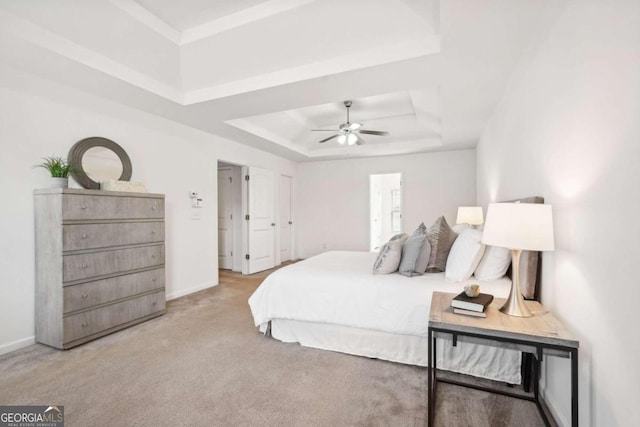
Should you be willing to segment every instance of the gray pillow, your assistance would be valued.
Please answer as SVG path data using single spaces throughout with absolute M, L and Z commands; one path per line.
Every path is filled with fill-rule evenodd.
M 427 237 L 431 245 L 431 250 L 429 262 L 427 268 L 427 272 L 445 272 L 447 259 L 452 246 L 457 237 L 457 233 L 454 232 L 448 224 L 443 216 L 440 216 L 430 228 L 429 226 Z
M 418 273 L 425 273 L 429 262 L 431 251 L 431 245 L 428 238 L 423 241 L 414 269 L 414 271 Z M 412 234 L 410 238 L 419 235 L 427 236 L 427 228 L 422 222 L 418 227 Z
M 411 277 L 423 274 L 423 271 L 418 271 L 416 267 L 418 258 L 427 236 L 424 234 L 416 234 L 418 235 L 413 235 L 405 241 L 402 252 L 402 256 L 399 267 L 398 272 L 402 275 L 409 277 Z
M 403 233 L 395 236 L 381 248 L 379 252 L 373 267 L 373 274 L 389 274 L 397 271 L 401 260 L 403 247 L 408 235 Z

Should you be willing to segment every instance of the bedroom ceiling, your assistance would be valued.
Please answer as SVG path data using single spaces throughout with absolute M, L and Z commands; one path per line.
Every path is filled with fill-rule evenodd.
M 20 74 L 28 73 L 211 133 L 299 161 L 457 149 L 475 146 L 519 58 L 536 34 L 536 23 L 545 9 L 543 2 L 524 0 L 447 1 L 427 0 L 219 0 L 214 2 L 207 0 L 31 0 L 24 2 L 0 0 L 0 73 L 5 80 L 35 91 Z M 334 141 L 318 144 L 324 133 L 308 131 L 312 128 L 333 128 L 345 121 L 344 99 L 354 101 L 350 116 L 370 129 L 390 131 L 391 136 L 366 136 L 367 145 L 345 148 Z

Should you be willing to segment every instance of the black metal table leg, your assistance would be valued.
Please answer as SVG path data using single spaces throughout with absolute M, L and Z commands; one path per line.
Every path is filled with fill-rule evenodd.
M 578 427 L 578 350 L 574 348 L 571 352 L 571 395 L 572 417 L 572 427 Z
M 433 395 L 433 358 L 432 340 L 433 334 L 430 327 L 428 330 L 428 397 L 427 395 L 428 404 L 427 423 L 428 427 L 433 427 L 433 414 L 434 410 Z

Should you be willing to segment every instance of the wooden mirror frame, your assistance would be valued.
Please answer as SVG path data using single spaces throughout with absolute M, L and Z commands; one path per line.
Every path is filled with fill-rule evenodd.
M 117 155 L 122 164 L 122 171 L 121 176 L 117 179 L 120 181 L 130 181 L 132 173 L 132 167 L 130 159 L 124 149 L 113 141 L 102 137 L 90 137 L 81 140 L 75 143 L 70 150 L 68 156 L 68 162 L 72 165 L 73 169 L 72 176 L 79 184 L 88 189 L 100 189 L 100 184 L 89 177 L 86 173 L 82 165 L 82 161 L 83 157 L 88 150 L 95 147 L 103 147 L 109 149 Z

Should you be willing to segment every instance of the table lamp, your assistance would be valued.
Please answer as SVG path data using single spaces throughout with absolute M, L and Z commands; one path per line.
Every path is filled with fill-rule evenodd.
M 462 206 L 458 208 L 457 215 L 456 224 L 468 224 L 472 226 L 482 225 L 484 221 L 482 207 L 476 207 Z
M 554 251 L 554 240 L 552 214 L 551 206 L 543 204 L 513 203 L 494 203 L 489 205 L 483 233 L 482 244 L 510 248 L 512 259 L 512 285 L 509 296 L 504 305 L 500 308 L 501 312 L 512 316 L 525 317 L 532 317 L 531 313 L 526 306 L 520 288 L 520 257 L 522 250 L 543 251 Z

